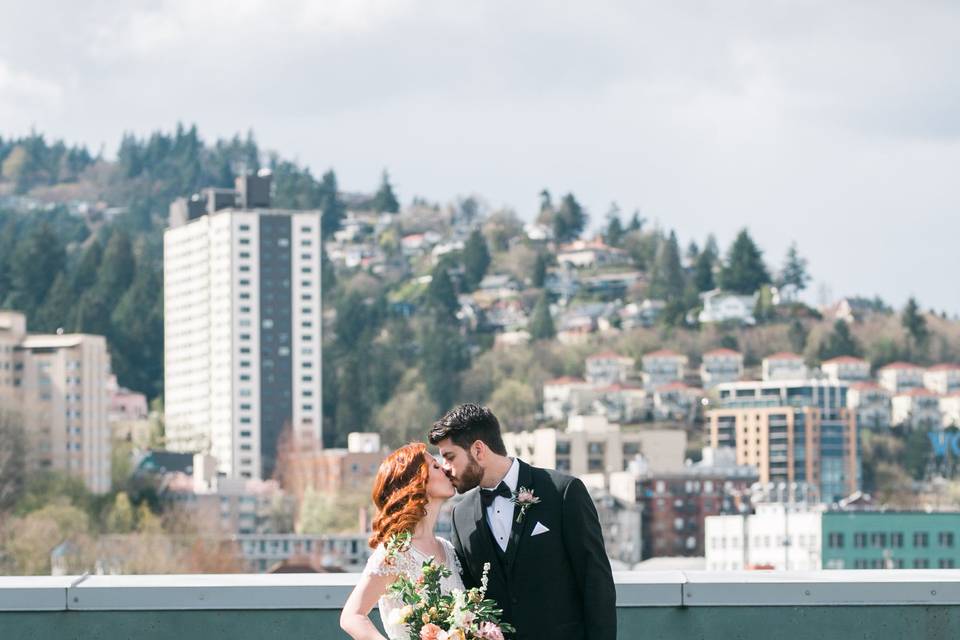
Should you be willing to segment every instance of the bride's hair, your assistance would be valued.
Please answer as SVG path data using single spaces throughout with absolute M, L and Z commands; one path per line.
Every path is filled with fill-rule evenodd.
M 393 535 L 407 531 L 412 533 L 419 521 L 426 516 L 427 496 L 427 486 L 429 475 L 426 446 L 421 443 L 411 443 L 400 448 L 389 455 L 380 466 L 374 484 L 372 495 L 373 502 L 378 510 L 372 524 L 373 533 L 369 539 L 369 544 L 372 549 L 389 539 Z

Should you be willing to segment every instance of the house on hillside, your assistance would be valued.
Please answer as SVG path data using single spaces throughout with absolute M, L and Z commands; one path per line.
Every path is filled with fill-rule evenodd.
M 700 376 L 704 388 L 711 388 L 720 383 L 737 381 L 743 376 L 743 355 L 735 350 L 724 348 L 708 351 L 703 354 L 700 370 Z
M 895 393 L 892 398 L 892 422 L 894 426 L 911 429 L 933 430 L 942 428 L 943 419 L 940 410 L 940 396 L 925 388 L 912 388 Z
M 839 356 L 822 362 L 821 366 L 821 370 L 830 381 L 849 381 L 854 382 L 870 380 L 870 363 L 862 358 L 850 356 Z
M 749 295 L 742 295 L 723 291 L 717 289 L 700 294 L 703 307 L 698 316 L 699 323 L 733 322 L 753 326 L 756 322 L 753 312 L 757 301 L 757 294 Z
M 635 360 L 612 351 L 606 351 L 587 357 L 585 361 L 586 380 L 592 384 L 598 384 L 608 385 L 627 382 L 634 368 Z
M 645 354 L 642 358 L 642 375 L 644 386 L 648 388 L 655 388 L 666 384 L 683 381 L 688 358 L 684 355 L 680 354 L 668 349 L 662 349 Z
M 878 381 L 880 385 L 893 393 L 897 393 L 911 389 L 923 388 L 925 368 L 911 363 L 903 362 L 894 362 L 880 368 L 878 372 Z
M 625 264 L 629 262 L 629 258 L 624 250 L 608 246 L 601 241 L 596 239 L 590 241 L 578 240 L 561 247 L 557 254 L 557 262 L 561 265 L 567 265 L 577 268 L 603 267 L 612 265 Z
M 880 430 L 890 428 L 892 419 L 891 412 L 891 393 L 886 389 L 871 381 L 864 381 L 851 383 L 847 390 L 846 401 L 847 408 L 857 414 L 858 426 L 874 430 Z
M 935 365 L 926 370 L 923 375 L 924 386 L 928 389 L 942 395 L 946 395 L 960 391 L 960 365 L 950 363 Z
M 802 380 L 808 378 L 808 371 L 802 357 L 797 354 L 789 352 L 779 352 L 766 357 L 762 361 L 762 378 L 764 381 L 787 380 Z

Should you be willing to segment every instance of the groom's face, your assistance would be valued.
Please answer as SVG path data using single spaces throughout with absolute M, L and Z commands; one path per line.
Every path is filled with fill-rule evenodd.
M 483 476 L 483 469 L 470 451 L 454 444 L 450 438 L 440 441 L 437 445 L 444 462 L 444 471 L 459 493 L 464 493 L 479 485 Z

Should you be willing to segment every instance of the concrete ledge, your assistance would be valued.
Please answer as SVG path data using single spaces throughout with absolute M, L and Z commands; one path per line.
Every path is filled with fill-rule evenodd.
M 683 605 L 687 607 L 743 606 L 855 606 L 902 605 L 960 605 L 960 570 L 858 570 L 854 571 L 787 572 L 752 571 L 748 572 L 685 572 L 686 582 L 683 591 Z
M 0 611 L 58 611 L 66 609 L 67 590 L 82 577 L 77 576 L 50 577 L 42 576 L 34 577 L 0 577 Z
M 56 577 L 0 577 L 0 611 L 14 612 L 43 611 L 165 611 L 188 610 L 340 610 L 360 574 L 231 574 L 227 575 L 175 575 Z M 858 571 L 786 572 L 616 572 L 617 606 L 621 609 L 661 609 L 733 607 L 916 606 L 938 607 L 960 605 L 960 570 L 866 570 Z

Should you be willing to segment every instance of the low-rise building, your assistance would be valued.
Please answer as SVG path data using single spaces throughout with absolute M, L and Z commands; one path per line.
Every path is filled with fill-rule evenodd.
M 561 265 L 569 265 L 575 268 L 602 267 L 626 263 L 630 260 L 625 251 L 609 246 L 598 240 L 587 241 L 583 240 L 578 240 L 561 247 L 557 253 L 557 262 Z
M 706 390 L 718 384 L 728 382 L 738 381 L 743 376 L 743 355 L 735 350 L 724 348 L 709 350 L 703 354 L 700 370 L 701 381 Z
M 856 382 L 849 385 L 847 393 L 847 408 L 856 413 L 858 422 L 862 427 L 877 430 L 889 428 L 892 422 L 891 407 L 891 393 L 886 389 L 873 382 Z
M 628 381 L 634 369 L 635 359 L 611 351 L 606 351 L 587 357 L 585 361 L 586 381 L 591 384 L 604 385 L 622 384 Z
M 960 428 L 960 392 L 955 392 L 940 397 L 940 411 L 942 418 L 942 423 L 944 428 L 952 427 L 956 427 Z
M 941 428 L 943 420 L 940 411 L 940 396 L 925 388 L 911 388 L 892 395 L 892 424 L 897 427 L 912 429 L 932 430 Z
M 821 370 L 829 380 L 836 381 L 860 382 L 870 380 L 870 363 L 862 358 L 850 356 L 841 356 L 824 361 L 821 365 Z
M 789 352 L 779 352 L 766 357 L 762 361 L 762 377 L 763 381 L 797 380 L 803 380 L 809 377 L 809 373 L 802 357 L 797 354 Z
M 683 382 L 672 382 L 658 387 L 654 390 L 652 407 L 654 419 L 682 422 L 691 422 L 696 418 L 703 395 L 703 390 L 698 388 L 689 386 Z
M 642 559 L 642 509 L 636 502 L 629 502 L 618 498 L 605 489 L 594 488 L 589 491 L 595 504 L 603 533 L 605 549 L 614 569 L 629 570 Z
M 663 472 L 682 469 L 687 441 L 686 432 L 681 429 L 622 429 L 619 424 L 611 424 L 604 416 L 571 416 L 566 431 L 545 428 L 527 432 L 507 432 L 503 434 L 508 454 L 528 461 L 535 466 L 558 470 L 578 476 L 596 475 L 605 477 L 611 473 L 624 471 L 633 460 L 642 457 L 648 467 Z M 603 480 L 595 484 L 605 485 L 607 481 Z
M 813 571 L 821 569 L 822 528 L 821 517 L 823 507 L 817 504 L 772 502 L 755 504 L 755 513 L 707 516 L 705 523 L 706 569 L 710 571 L 732 571 L 752 569 L 763 569 L 785 571 Z
M 924 377 L 925 369 L 917 365 L 905 362 L 894 362 L 878 369 L 878 384 L 895 394 L 903 391 L 924 387 Z
M 580 415 L 588 412 L 592 403 L 596 396 L 593 385 L 580 378 L 568 376 L 545 381 L 543 388 L 543 413 L 546 418 L 552 420 L 564 420 L 571 415 Z
M 699 323 L 716 323 L 727 322 L 748 325 L 757 323 L 753 314 L 757 300 L 757 295 L 743 295 L 722 291 L 718 289 L 700 294 L 703 307 L 698 316 Z
M 668 349 L 661 349 L 645 354 L 642 358 L 642 376 L 645 387 L 654 388 L 671 383 L 682 381 L 685 375 L 685 370 L 688 360 L 686 356 Z
M 960 365 L 954 364 L 938 364 L 925 370 L 923 376 L 923 383 L 926 388 L 940 395 L 945 395 L 960 391 Z

